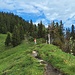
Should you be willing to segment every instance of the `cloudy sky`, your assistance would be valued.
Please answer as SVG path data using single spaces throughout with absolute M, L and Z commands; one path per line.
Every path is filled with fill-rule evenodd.
M 36 23 L 37 24 L 41 19 L 43 23 L 47 25 L 53 20 L 60 22 L 58 21 L 63 20 L 63 23 L 65 27 L 69 27 L 73 24 L 75 24 L 75 0 L 0 0 L 0 11 L 9 12 L 13 12 L 13 13 L 18 15 L 22 17 L 23 19 L 28 20 L 32 19 L 34 23 Z

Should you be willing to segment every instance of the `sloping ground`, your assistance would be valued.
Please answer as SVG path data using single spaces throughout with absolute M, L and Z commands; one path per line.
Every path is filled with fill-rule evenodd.
M 38 58 L 40 58 L 52 65 L 54 69 L 60 71 L 62 73 L 64 73 L 64 75 L 75 75 L 75 56 L 73 56 L 73 55 L 62 52 L 58 47 L 51 45 L 46 44 L 34 45 L 33 47 L 33 44 L 28 42 L 24 41 L 24 43 L 18 46 L 13 48 L 11 47 L 6 47 L 4 46 L 4 42 L 6 35 L 4 35 L 0 34 L 0 75 L 44 75 L 44 74 L 47 70 L 47 72 L 46 75 L 50 75 L 48 74 L 47 73 L 49 73 L 50 70 L 48 69 L 52 69 L 50 66 L 50 65 L 46 67 L 47 68 L 49 68 L 45 71 L 44 67 L 45 68 L 45 65 L 44 64 L 40 64 L 37 59 L 35 59 L 32 55 L 32 51 L 35 50 L 38 52 Z
M 13 48 L 14 47 L 5 47 L 4 45 L 4 41 L 6 36 L 2 34 L 0 34 L 0 75 L 43 75 L 43 72 L 44 68 L 43 70 L 44 66 L 42 65 L 40 65 L 36 59 L 32 57 L 30 47 L 34 45 L 31 43 L 27 43 L 29 42 L 24 41 L 24 43 L 18 46 Z
M 61 51 L 63 50 L 61 50 L 57 47 L 53 45 L 43 44 L 39 45 L 38 45 L 32 48 L 32 50 L 34 50 L 38 51 L 39 55 L 38 53 L 38 57 L 48 62 L 48 63 L 52 63 L 51 64 L 55 69 L 59 71 L 63 74 L 64 72 L 64 75 L 75 75 L 75 56 L 74 56 L 70 54 L 68 54 L 64 52 Z

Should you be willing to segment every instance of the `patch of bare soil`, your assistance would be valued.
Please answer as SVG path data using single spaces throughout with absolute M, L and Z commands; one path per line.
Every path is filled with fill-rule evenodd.
M 45 68 L 44 75 L 64 75 L 56 69 L 51 66 L 53 65 L 47 64 L 46 64 Z

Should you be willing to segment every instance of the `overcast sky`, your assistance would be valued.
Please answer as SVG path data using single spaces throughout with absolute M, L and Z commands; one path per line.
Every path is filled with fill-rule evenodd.
M 13 12 L 13 13 L 18 15 L 25 19 L 25 20 L 29 20 L 32 19 L 35 24 L 36 22 L 36 24 L 42 20 L 44 24 L 48 25 L 52 20 L 59 21 L 59 20 L 63 20 L 64 25 L 65 27 L 69 27 L 73 24 L 75 24 L 75 0 L 0 0 L 0 11 L 9 12 Z

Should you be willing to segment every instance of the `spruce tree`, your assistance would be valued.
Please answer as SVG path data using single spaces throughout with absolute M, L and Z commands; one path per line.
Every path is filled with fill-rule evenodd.
M 43 27 L 42 20 L 38 25 L 38 38 L 43 38 Z
M 71 27 L 71 35 L 73 41 L 75 38 L 75 28 L 73 24 Z
M 70 34 L 70 28 L 66 28 L 66 40 L 69 41 L 70 40 L 70 36 L 71 32 Z
M 33 38 L 37 38 L 37 28 L 36 24 L 34 25 L 33 26 Z
M 13 30 L 12 37 L 12 43 L 13 47 L 14 47 L 20 44 L 21 43 L 20 36 L 20 34 L 19 29 L 16 25 Z
M 29 29 L 30 36 L 34 35 L 33 34 L 33 24 L 32 20 L 30 20 L 30 24 Z
M 22 25 L 19 26 L 20 34 L 20 39 L 21 41 L 24 40 L 24 29 Z
M 7 34 L 7 36 L 5 41 L 5 45 L 8 46 L 11 44 L 11 36 L 9 31 Z
M 64 35 L 63 31 L 64 29 L 63 28 L 63 24 L 61 19 L 60 24 L 60 36 Z

